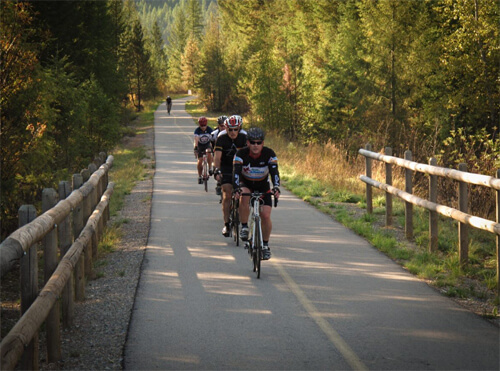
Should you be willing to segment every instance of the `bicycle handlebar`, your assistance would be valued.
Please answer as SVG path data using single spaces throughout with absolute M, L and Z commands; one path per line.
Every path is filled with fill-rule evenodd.
M 246 192 L 244 193 L 240 193 L 241 196 L 250 196 L 253 198 L 261 198 L 267 194 L 267 192 L 263 193 L 264 192 L 255 191 L 251 193 Z M 276 197 L 275 192 L 271 192 L 273 196 L 274 200 L 274 207 L 277 207 L 278 201 L 278 200 Z

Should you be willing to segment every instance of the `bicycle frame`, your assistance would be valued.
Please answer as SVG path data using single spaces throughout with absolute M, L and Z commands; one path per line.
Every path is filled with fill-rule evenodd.
M 262 251 L 263 242 L 262 229 L 260 214 L 260 207 L 263 201 L 262 198 L 265 194 L 260 192 L 255 191 L 252 193 L 243 193 L 242 196 L 250 196 L 251 211 L 249 221 L 250 225 L 250 235 L 247 244 L 248 251 L 252 258 L 253 264 L 253 271 L 257 273 L 257 278 L 260 278 L 261 269 Z
M 206 149 L 203 153 L 203 166 L 202 175 L 205 191 L 208 192 L 208 181 L 209 177 L 208 164 L 208 157 Z

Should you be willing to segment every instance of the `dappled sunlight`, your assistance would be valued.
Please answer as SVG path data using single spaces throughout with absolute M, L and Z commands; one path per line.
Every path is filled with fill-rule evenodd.
M 330 264 L 322 262 L 316 262 L 300 260 L 294 260 L 276 257 L 277 258 L 273 257 L 272 264 L 280 264 L 287 267 L 292 268 L 298 268 L 321 269 L 328 269 L 330 270 L 335 269 L 339 269 L 340 267 L 334 264 Z
M 180 364 L 190 364 L 195 365 L 200 364 L 200 360 L 199 356 L 193 355 L 189 355 L 185 354 L 187 355 L 178 355 L 174 357 L 169 356 L 157 357 L 160 359 L 169 362 L 176 362 Z
M 373 272 L 371 273 L 369 272 L 365 273 L 369 276 L 380 278 L 386 280 L 392 280 L 411 281 L 419 281 L 416 278 L 404 272 Z
M 272 311 L 268 310 L 260 310 L 254 309 L 247 308 L 243 309 L 227 309 L 224 311 L 232 313 L 249 314 L 255 314 L 259 315 L 262 314 L 267 315 L 271 315 L 273 314 Z
M 188 247 L 188 251 L 190 252 L 193 257 L 200 258 L 205 258 L 221 260 L 226 261 L 235 261 L 235 257 L 231 255 L 225 254 L 219 251 L 215 251 L 211 249 L 201 248 L 196 248 Z
M 168 255 L 172 256 L 174 255 L 173 248 L 169 245 L 165 246 L 151 245 L 148 244 L 147 248 L 151 250 L 157 250 L 163 254 L 164 255 Z M 161 219 L 156 221 L 160 221 L 161 223 Z
M 384 328 L 380 328 L 385 332 L 390 332 L 409 338 L 407 337 L 419 338 L 426 341 L 451 342 L 455 343 L 460 342 L 464 342 L 468 340 L 464 335 L 459 332 L 448 331 L 448 332 L 441 331 L 429 329 L 420 329 L 398 328 L 382 327 Z
M 419 302 L 424 303 L 429 302 L 429 299 L 425 298 L 412 296 L 413 297 L 407 296 L 401 296 L 385 295 L 380 296 L 384 299 L 400 301 L 404 301 Z M 378 300 L 381 297 L 377 297 Z
M 349 313 L 342 313 L 324 312 L 314 312 L 313 314 L 323 318 L 336 319 L 351 319 L 359 317 L 360 316 Z
M 224 295 L 245 296 L 261 296 L 255 289 L 252 281 L 249 276 L 236 275 L 214 272 L 201 272 L 196 274 L 206 292 Z

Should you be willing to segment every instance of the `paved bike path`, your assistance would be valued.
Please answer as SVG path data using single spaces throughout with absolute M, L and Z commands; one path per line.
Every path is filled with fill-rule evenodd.
M 221 235 L 221 211 L 211 178 L 207 194 L 198 183 L 192 144 L 192 134 L 196 126 L 184 109 L 185 99 L 174 100 L 171 115 L 167 115 L 165 103 L 155 113 L 155 145 L 156 163 L 150 233 L 124 354 L 125 369 L 301 369 L 459 369 L 496 370 L 499 366 L 499 329 L 455 304 L 409 274 L 352 232 L 285 191 L 277 208 L 273 209 L 272 260 L 263 262 L 261 280 L 255 278 L 247 252 Z

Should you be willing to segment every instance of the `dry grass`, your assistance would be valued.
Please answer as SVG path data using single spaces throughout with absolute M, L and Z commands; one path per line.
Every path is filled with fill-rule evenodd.
M 353 163 L 346 163 L 341 152 L 331 142 L 324 145 L 313 144 L 306 146 L 289 142 L 279 138 L 269 136 L 266 139 L 266 145 L 274 149 L 279 155 L 280 165 L 282 164 L 291 168 L 292 175 L 296 174 L 311 175 L 318 180 L 326 182 L 337 189 L 355 189 L 360 192 L 364 191 L 361 183 L 358 178 L 360 174 L 364 174 L 364 165 L 359 158 Z

